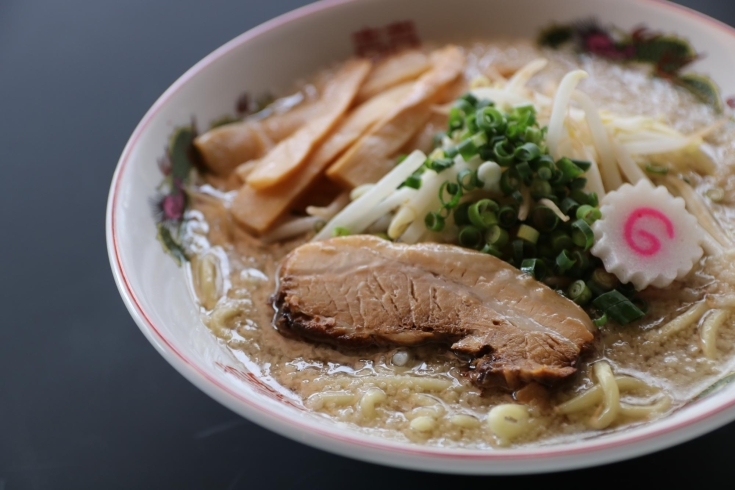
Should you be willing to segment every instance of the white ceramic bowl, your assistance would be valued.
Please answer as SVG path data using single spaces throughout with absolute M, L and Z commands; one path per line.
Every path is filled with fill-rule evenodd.
M 183 271 L 161 250 L 148 202 L 162 178 L 156 163 L 174 126 L 186 124 L 193 116 L 205 122 L 232 111 L 233 103 L 244 90 L 255 94 L 286 89 L 293 81 L 316 71 L 320 67 L 353 54 L 353 33 L 367 27 L 381 27 L 403 20 L 411 20 L 419 37 L 426 41 L 460 41 L 469 37 L 534 36 L 553 21 L 568 22 L 592 17 L 628 30 L 642 24 L 654 30 L 675 33 L 690 40 L 696 50 L 707 55 L 693 67 L 712 76 L 727 95 L 735 92 L 735 30 L 695 12 L 658 0 L 335 0 L 316 3 L 274 19 L 234 39 L 199 62 L 171 86 L 144 116 L 126 145 L 113 178 L 107 210 L 107 244 L 114 277 L 127 308 L 146 337 L 178 371 L 207 394 L 239 414 L 286 437 L 342 455 L 383 464 L 432 471 L 481 474 L 538 472 L 584 467 L 638 456 L 693 438 L 735 419 L 735 384 L 656 422 L 602 437 L 567 444 L 529 449 L 484 451 L 434 448 L 366 436 L 294 407 L 262 383 L 222 347 L 199 320 L 198 311 L 186 285 Z

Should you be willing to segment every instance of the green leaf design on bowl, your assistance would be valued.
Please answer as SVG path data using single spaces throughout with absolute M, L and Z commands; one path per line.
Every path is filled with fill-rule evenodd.
M 578 52 L 602 57 L 612 61 L 623 62 L 636 62 L 650 65 L 654 76 L 664 78 L 691 92 L 701 101 L 713 107 L 719 113 L 724 109 L 718 86 L 707 76 L 692 73 L 682 74 L 684 68 L 700 57 L 687 40 L 674 35 L 662 34 L 643 28 L 638 28 L 629 33 L 613 27 L 603 27 L 595 19 L 560 25 L 556 24 L 541 31 L 537 42 L 542 46 L 558 49 L 570 44 Z
M 635 59 L 642 62 L 658 63 L 663 59 L 669 58 L 674 59 L 690 60 L 695 58 L 696 54 L 694 50 L 686 40 L 673 36 L 666 36 L 662 35 L 639 41 L 634 43 L 636 50 Z
M 566 43 L 572 41 L 575 33 L 573 28 L 569 26 L 558 25 L 554 25 L 542 31 L 538 39 L 538 43 L 542 46 L 547 46 L 553 48 L 557 48 Z
M 179 266 L 184 262 L 188 261 L 188 256 L 184 248 L 174 236 L 170 227 L 163 222 L 157 224 L 157 238 L 162 245 L 163 249 L 174 259 Z
M 193 167 L 193 161 L 192 154 L 194 150 L 193 145 L 194 138 L 196 137 L 196 132 L 192 124 L 191 126 L 178 127 L 170 138 L 169 153 L 172 166 L 171 170 L 171 174 L 174 179 L 178 179 L 182 183 L 188 182 L 190 172 Z
M 718 87 L 709 77 L 702 75 L 692 73 L 679 76 L 677 82 L 696 96 L 701 101 L 714 107 L 718 112 L 722 112 L 723 108 L 722 101 Z
M 735 381 L 735 373 L 729 373 L 729 374 L 717 381 L 693 398 L 692 401 L 693 402 L 700 400 L 709 396 L 719 391 L 726 386 L 731 383 Z

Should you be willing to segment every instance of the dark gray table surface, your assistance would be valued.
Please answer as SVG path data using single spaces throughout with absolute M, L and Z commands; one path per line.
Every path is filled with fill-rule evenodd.
M 45 0 L 0 0 L 0 264 L 0 490 L 153 488 L 158 489 L 296 489 L 451 488 L 476 484 L 486 487 L 517 482 L 595 486 L 606 480 L 631 486 L 643 475 L 660 485 L 716 482 L 734 478 L 735 423 L 686 444 L 645 457 L 600 468 L 541 476 L 489 478 L 434 475 L 375 466 L 326 453 L 277 436 L 237 416 L 200 392 L 164 361 L 143 337 L 123 306 L 112 279 L 105 249 L 104 214 L 108 187 L 118 156 L 138 120 L 170 83 L 203 56 L 246 29 L 308 2 L 304 0 Z M 735 25 L 735 2 L 686 0 L 681 2 Z

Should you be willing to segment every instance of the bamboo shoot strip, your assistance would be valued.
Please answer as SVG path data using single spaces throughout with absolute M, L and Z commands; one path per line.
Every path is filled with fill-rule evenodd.
M 335 162 L 327 171 L 327 177 L 347 187 L 355 187 L 361 184 L 376 182 L 388 172 L 392 166 L 394 156 L 426 122 L 431 117 L 431 108 L 437 96 L 459 76 L 465 64 L 465 57 L 457 47 L 451 46 L 432 53 L 433 67 L 416 81 L 413 88 L 406 98 L 364 135 Z
M 371 65 L 368 60 L 354 60 L 345 64 L 325 89 L 323 96 L 328 108 L 325 113 L 310 121 L 290 137 L 282 141 L 260 160 L 256 167 L 247 178 L 247 183 L 256 189 L 264 189 L 273 187 L 281 183 L 299 169 L 305 162 L 312 151 L 326 136 L 350 106 L 358 90 L 368 73 Z
M 258 233 L 264 233 L 274 225 L 278 219 L 289 210 L 293 202 L 299 198 L 317 179 L 323 175 L 326 168 L 336 157 L 353 143 L 406 96 L 412 84 L 398 86 L 369 100 L 349 113 L 328 138 L 308 159 L 306 163 L 281 185 L 274 189 L 258 190 L 247 184 L 241 188 L 232 207 L 232 213 L 240 224 Z M 243 173 L 252 162 L 239 166 L 236 172 Z M 257 214 L 251 211 L 257 209 Z

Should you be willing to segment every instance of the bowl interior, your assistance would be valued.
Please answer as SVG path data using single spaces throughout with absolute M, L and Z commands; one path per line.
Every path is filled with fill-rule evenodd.
M 234 113 L 234 104 L 243 92 L 256 97 L 267 92 L 282 93 L 297 80 L 353 54 L 355 34 L 368 28 L 384 34 L 386 26 L 406 21 L 422 41 L 441 42 L 485 38 L 534 37 L 553 22 L 564 23 L 592 18 L 629 30 L 640 25 L 685 37 L 706 57 L 696 62 L 692 69 L 710 75 L 727 95 L 735 92 L 735 35 L 724 26 L 677 7 L 653 0 L 516 0 L 512 3 L 501 0 L 356 0 L 320 2 L 281 17 L 242 35 L 208 56 L 179 79 L 153 106 L 136 129 L 124 151 L 113 181 L 108 208 L 108 246 L 113 270 L 123 298 L 143 332 L 168 361 L 204 391 L 237 412 L 277 432 L 329 450 L 377 462 L 429 470 L 478 473 L 513 473 L 577 467 L 630 457 L 690 438 L 735 418 L 731 405 L 735 399 L 735 387 L 731 386 L 660 421 L 596 439 L 566 445 L 508 451 L 485 452 L 428 448 L 367 437 L 301 409 L 286 393 L 278 392 L 258 381 L 258 370 L 227 351 L 200 321 L 199 312 L 185 280 L 185 268 L 178 267 L 159 244 L 149 202 L 162 178 L 157 163 L 174 127 L 188 123 L 194 117 L 202 128 L 221 115 Z

